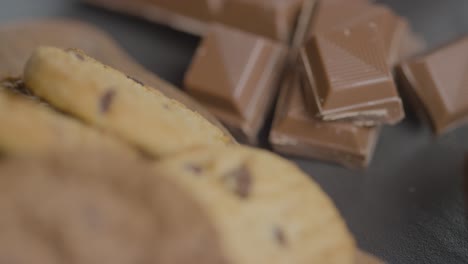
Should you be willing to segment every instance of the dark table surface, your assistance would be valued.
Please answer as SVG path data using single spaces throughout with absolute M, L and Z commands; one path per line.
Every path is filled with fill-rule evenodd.
M 468 148 L 468 126 L 435 139 L 426 123 L 420 122 L 410 111 L 408 116 L 400 125 L 384 128 L 371 166 L 366 171 L 354 171 L 316 161 L 293 159 L 320 184 L 336 203 L 361 247 L 392 263 L 468 263 L 468 234 L 464 220 L 462 184 L 463 158 Z M 0 0 L 0 23 L 47 17 L 70 17 L 89 22 L 107 31 L 132 55 L 145 66 L 167 80 L 180 86 L 183 75 L 199 42 L 198 38 L 137 19 L 108 12 L 72 1 L 52 0 Z M 424 37 L 430 49 L 468 33 L 468 0 L 381 0 L 402 15 L 408 18 L 416 31 Z

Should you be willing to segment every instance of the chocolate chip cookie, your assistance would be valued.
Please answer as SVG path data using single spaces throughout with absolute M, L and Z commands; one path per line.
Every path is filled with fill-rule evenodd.
M 135 152 L 127 145 L 104 132 L 92 128 L 76 120 L 54 110 L 36 98 L 24 94 L 25 89 L 16 83 L 8 82 L 0 83 L 0 151 L 9 154 L 41 154 L 46 152 L 69 151 L 77 151 L 87 149 L 101 150 L 111 152 L 127 153 L 130 156 L 136 156 Z
M 256 264 L 261 263 L 334 263 L 338 264 L 355 263 L 355 244 L 344 222 L 332 202 L 323 191 L 296 166 L 272 153 L 245 147 L 227 147 L 225 148 L 208 148 L 185 153 L 162 161 L 155 165 L 155 170 L 172 177 L 191 194 L 193 200 L 202 204 L 219 231 L 222 243 L 230 263 Z
M 78 50 L 65 50 L 49 47 L 41 47 L 35 51 L 26 66 L 24 76 L 26 85 L 37 95 L 59 109 L 77 117 L 90 124 L 105 130 L 157 157 L 169 155 L 188 149 L 211 145 L 218 146 L 232 143 L 232 139 L 222 131 L 197 113 L 190 110 L 180 103 L 165 96 L 157 90 L 147 87 L 141 82 L 120 72 L 98 62 Z
M 95 152 L 50 156 L 39 158 L 7 158 L 0 161 L 0 263 L 43 264 L 76 263 L 99 264 L 103 263 L 124 264 L 174 264 L 197 263 L 218 264 L 226 263 L 216 232 L 207 215 L 197 203 L 168 177 L 157 174 L 140 162 L 128 160 L 117 155 L 106 155 Z

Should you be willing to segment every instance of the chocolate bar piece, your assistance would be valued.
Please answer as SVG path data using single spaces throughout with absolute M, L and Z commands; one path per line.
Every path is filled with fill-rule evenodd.
M 219 14 L 218 21 L 227 25 L 238 28 L 242 30 L 285 42 L 289 41 L 291 37 L 299 10 L 302 4 L 303 0 L 224 0 L 224 6 Z
M 306 102 L 309 111 L 324 120 L 353 120 L 357 125 L 395 124 L 404 118 L 404 112 L 401 100 L 397 91 L 390 66 L 396 59 L 395 43 L 399 43 L 395 36 L 401 35 L 397 19 L 389 9 L 381 6 L 368 4 L 363 1 L 352 1 L 357 4 L 334 5 L 322 0 L 316 9 L 317 15 L 312 27 L 312 37 L 306 42 L 301 50 L 301 67 L 306 81 L 304 87 Z
M 425 46 L 424 41 L 413 32 L 407 20 L 397 15 L 390 9 L 382 5 L 373 4 L 368 0 L 327 0 L 317 2 L 316 15 L 313 19 L 312 26 L 309 33 L 311 36 L 315 33 L 336 29 L 345 30 L 349 25 L 349 21 L 354 19 L 367 20 L 369 26 L 380 30 L 378 32 L 383 40 L 384 50 L 387 60 L 388 66 L 394 66 L 402 59 L 406 58 L 422 50 Z
M 361 167 L 366 167 L 371 159 L 378 136 L 379 128 L 374 127 L 370 128 L 357 126 L 350 122 L 326 122 L 313 117 L 311 114 L 306 111 L 303 99 L 301 85 L 301 79 L 297 74 L 291 73 L 284 81 L 281 90 L 279 100 L 277 106 L 272 130 L 270 134 L 270 142 L 275 150 L 282 153 L 338 163 L 351 168 Z
M 410 100 L 414 102 L 416 107 L 421 106 L 425 113 L 429 118 L 436 134 L 440 135 L 468 122 L 468 80 L 467 76 L 468 66 L 468 36 L 435 50 L 429 54 L 412 59 L 400 65 L 399 70 L 400 76 L 402 80 L 404 93 L 407 93 Z
M 283 69 L 286 55 L 286 48 L 267 39 L 218 24 L 214 24 L 201 43 L 186 74 L 184 82 L 187 92 L 203 104 L 227 126 L 237 139 L 243 142 L 255 144 L 258 132 L 264 122 L 265 116 L 272 103 L 277 90 L 277 83 Z
M 208 25 L 211 22 L 220 22 L 233 27 L 249 32 L 284 42 L 288 42 L 294 29 L 295 21 L 303 0 L 84 0 L 90 3 L 117 11 L 142 17 L 151 21 L 168 25 L 176 29 L 199 35 L 203 35 L 209 30 Z
M 115 11 L 136 16 L 141 17 L 147 20 L 166 25 L 175 29 L 197 35 L 203 35 L 208 27 L 208 23 L 216 19 L 224 0 L 135 0 L 83 0 L 89 3 L 96 5 Z
M 336 28 L 341 29 L 346 28 L 349 21 L 357 17 L 361 17 L 363 13 L 364 14 L 369 12 L 374 6 L 373 4 L 369 3 L 369 0 L 321 0 L 316 3 L 315 14 L 312 20 L 312 24 L 309 33 L 312 35 L 318 32 L 328 31 Z
M 185 16 L 194 18 L 198 20 L 205 21 L 212 21 L 218 14 L 223 4 L 223 0 L 192 0 L 188 1 L 184 0 L 146 0 L 146 2 L 151 4 L 152 7 L 158 6 L 159 8 L 163 9 Z

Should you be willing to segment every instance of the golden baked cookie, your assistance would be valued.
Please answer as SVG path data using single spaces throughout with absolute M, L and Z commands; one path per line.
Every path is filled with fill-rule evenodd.
M 231 142 L 231 138 L 196 112 L 190 110 L 176 101 L 168 98 L 158 91 L 145 86 L 140 82 L 96 61 L 78 50 L 65 50 L 49 47 L 41 47 L 34 52 L 26 66 L 24 76 L 26 84 L 34 93 L 56 107 L 81 119 L 88 123 L 108 131 L 148 152 L 156 157 L 173 154 L 187 149 L 212 145 L 225 145 Z
M 89 152 L 89 153 L 44 157 L 39 159 L 21 158 L 8 158 L 0 161 L 0 263 L 43 264 L 75 263 L 98 264 L 107 263 L 118 264 L 186 264 L 193 263 L 224 264 L 215 231 L 201 208 L 180 188 L 167 177 L 157 175 L 143 164 L 118 157 Z
M 343 220 L 332 202 L 322 190 L 297 167 L 291 163 L 269 152 L 238 146 L 239 147 L 209 148 L 188 152 L 165 159 L 155 164 L 155 170 L 168 176 L 172 176 L 208 213 L 220 235 L 222 242 L 221 246 L 227 257 L 229 263 L 250 264 L 267 263 L 271 264 L 282 263 L 306 264 L 315 263 L 325 264 L 329 263 L 338 264 L 355 263 L 355 244 Z
M 19 93 L 11 89 L 22 89 L 14 83 L 5 82 L 0 84 L 0 151 L 9 154 L 38 154 L 55 151 L 65 151 L 89 149 L 125 153 L 136 156 L 134 151 L 124 143 L 103 132 L 96 130 L 65 115 L 55 111 L 46 104 L 38 100 Z M 7 83 L 10 87 L 6 88 Z
M 0 34 L 1 38 L 0 45 L 0 78 L 15 76 L 22 76 L 24 67 L 33 50 L 39 46 L 51 46 L 65 48 L 77 48 L 83 50 L 92 57 L 110 66 L 137 78 L 152 87 L 156 88 L 165 95 L 182 103 L 189 108 L 198 112 L 209 121 L 227 133 L 227 131 L 212 114 L 193 99 L 171 84 L 146 69 L 132 58 L 108 33 L 97 27 L 85 22 L 71 19 L 57 18 L 49 19 L 36 19 L 22 22 L 4 23 L 0 24 Z

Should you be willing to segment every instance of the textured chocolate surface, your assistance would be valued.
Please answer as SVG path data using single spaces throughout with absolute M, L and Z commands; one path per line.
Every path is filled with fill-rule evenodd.
M 306 111 L 303 99 L 300 80 L 296 74 L 290 74 L 285 80 L 281 88 L 281 93 L 275 114 L 275 118 L 272 130 L 270 134 L 270 141 L 274 149 L 282 153 L 303 157 L 338 163 L 350 167 L 363 167 L 367 166 L 373 154 L 375 144 L 378 134 L 378 128 L 369 128 L 359 127 L 350 122 L 328 122 L 322 121 L 314 117 Z
M 417 101 L 423 106 L 430 119 L 434 129 L 437 134 L 441 134 L 468 122 L 468 80 L 467 76 L 468 68 L 468 36 L 461 39 L 440 48 L 424 56 L 419 57 L 406 62 L 401 65 L 400 70 L 403 79 L 405 91 L 411 96 L 415 96 Z
M 267 112 L 277 91 L 277 83 L 281 75 L 285 58 L 285 48 L 266 39 L 218 24 L 215 24 L 204 38 L 195 55 L 191 65 L 185 77 L 185 85 L 187 92 L 203 104 L 228 127 L 239 140 L 254 144 L 259 130 L 264 121 Z
M 331 4 L 326 1 L 321 1 L 318 5 L 316 12 L 317 17 L 313 23 L 311 37 L 306 43 L 301 51 L 301 59 L 306 83 L 304 87 L 306 98 L 306 103 L 310 111 L 325 120 L 338 120 L 342 119 L 355 120 L 365 125 L 369 125 L 381 123 L 395 124 L 402 120 L 404 116 L 401 100 L 396 89 L 390 66 L 397 59 L 399 39 L 400 32 L 399 21 L 389 9 L 381 6 L 367 4 L 363 1 L 343 7 L 342 4 Z
M 167 25 L 180 30 L 199 35 L 205 33 L 208 29 L 207 22 L 219 22 L 252 33 L 264 36 L 278 41 L 288 42 L 294 29 L 295 21 L 303 0 L 189 0 L 114 0 L 84 0 L 87 2 L 113 10 L 142 17 L 146 19 Z

